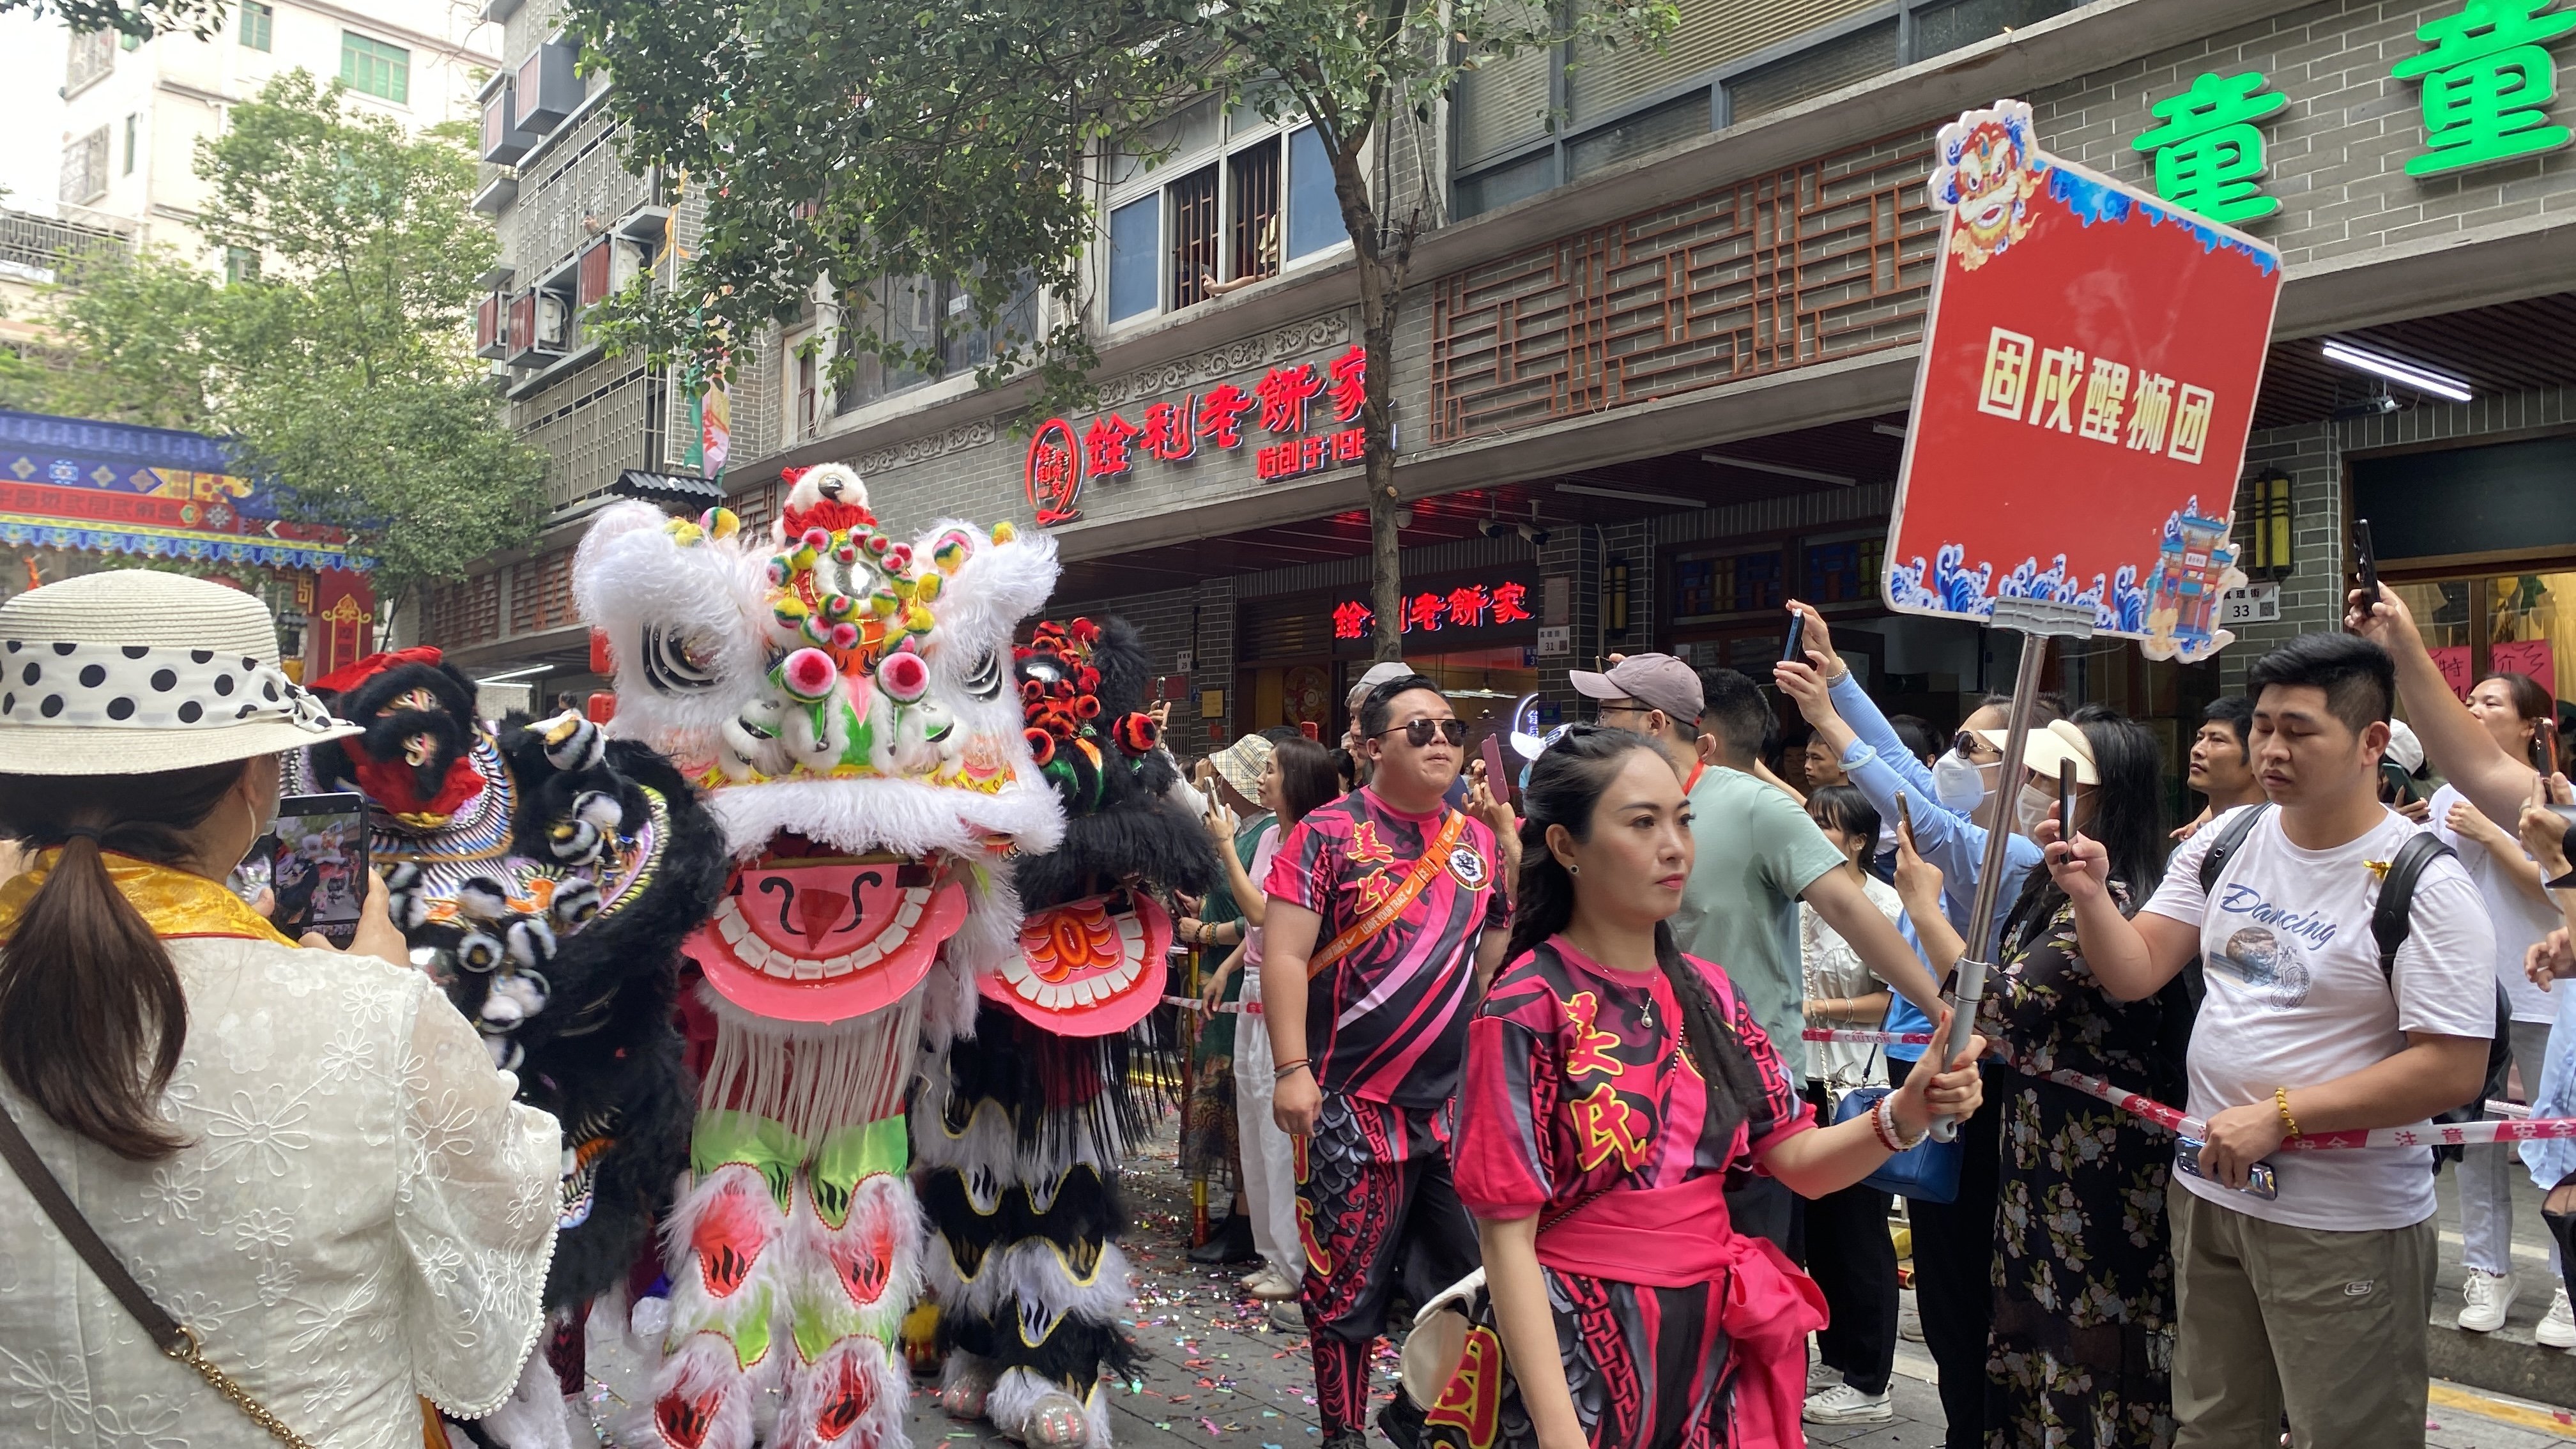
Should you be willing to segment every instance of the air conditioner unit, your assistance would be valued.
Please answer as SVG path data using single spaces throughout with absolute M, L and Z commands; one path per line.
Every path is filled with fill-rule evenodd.
M 646 269 L 646 248 L 642 242 L 621 238 L 612 241 L 610 246 L 607 291 L 611 294 L 621 291 Z
M 612 291 L 613 249 L 615 244 L 607 238 L 598 238 L 584 248 L 579 257 L 576 299 L 579 305 L 586 307 L 599 302 Z
M 545 135 L 567 118 L 583 98 L 584 85 L 576 69 L 579 47 L 569 41 L 553 41 L 541 45 L 522 62 L 515 76 L 515 123 L 518 129 L 533 138 Z
M 482 160 L 497 165 L 510 165 L 524 157 L 537 137 L 518 128 L 515 113 L 515 85 L 505 78 L 500 88 L 484 105 L 482 115 Z
M 532 290 L 510 299 L 505 359 L 513 367 L 543 366 L 565 351 L 561 339 L 565 333 L 566 303 L 559 295 Z
M 559 354 L 566 350 L 570 327 L 571 307 L 567 299 L 556 292 L 538 293 L 535 322 L 535 342 L 539 349 Z

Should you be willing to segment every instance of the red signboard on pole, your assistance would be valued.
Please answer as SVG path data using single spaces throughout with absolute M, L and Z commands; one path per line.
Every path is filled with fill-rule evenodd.
M 2282 277 L 2278 253 L 2267 244 L 2039 150 L 2026 103 L 2002 100 L 1942 128 L 1932 202 L 1947 211 L 1884 572 L 1889 605 L 1900 611 L 1985 621 L 2001 598 L 2091 609 L 2096 632 L 2139 639 L 2148 657 L 2198 659 L 2233 638 L 2216 625 L 2219 593 L 2242 583 L 2227 530 Z

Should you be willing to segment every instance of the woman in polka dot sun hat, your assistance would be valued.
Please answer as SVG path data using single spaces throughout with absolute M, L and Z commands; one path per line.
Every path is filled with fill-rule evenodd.
M 260 601 L 233 588 L 172 574 L 126 569 L 94 574 L 28 591 L 0 606 L 0 772 L 40 775 L 128 774 L 181 769 L 276 754 L 361 731 L 335 719 L 280 670 L 274 622 Z
M 224 884 L 276 814 L 281 754 L 362 732 L 331 715 L 280 670 L 273 618 L 254 597 L 202 579 L 117 570 L 41 587 L 0 604 L 0 836 L 28 850 L 0 891 L 0 1107 L 134 1277 L 198 1338 L 205 1358 L 313 1443 L 419 1443 L 424 1395 L 463 1419 L 492 1413 L 516 1385 L 543 1321 L 540 1294 L 553 1244 L 561 1135 L 553 1118 L 512 1101 L 515 1088 L 435 982 L 411 968 L 375 881 L 349 952 L 289 941 Z M 20 1289 L 0 1297 L 0 1342 L 54 1365 L 137 1423 L 187 1425 L 209 1445 L 271 1442 L 131 1323 L 63 1236 L 36 1227 L 40 1208 L 18 1172 L 0 1173 L 0 1239 L 17 1251 Z M 0 1403 L 0 1443 L 33 1442 L 51 1424 L 42 1398 Z M 295 1303 L 336 1305 L 318 1340 Z

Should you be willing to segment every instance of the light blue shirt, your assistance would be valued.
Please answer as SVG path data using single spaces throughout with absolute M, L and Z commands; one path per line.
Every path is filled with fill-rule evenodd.
M 1932 1021 L 1904 995 L 1891 991 L 1891 1003 L 1881 1029 L 1891 1033 L 1930 1033 Z M 1927 1049 L 1918 1044 L 1889 1044 L 1884 1054 L 1892 1060 L 1917 1061 Z M 1924 957 L 1922 944 L 1909 917 L 1900 915 L 1897 922 L 1899 933 L 1920 959 Z M 1931 967 L 1925 960 L 1927 971 Z
M 1847 670 L 1828 690 L 1836 711 L 1857 735 L 1840 762 L 1852 782 L 1888 822 L 1899 818 L 1898 797 L 1909 801 L 1915 845 L 1923 858 L 1943 871 L 1943 914 L 1964 938 L 1968 930 L 1986 843 L 1986 830 L 1937 802 L 1929 772 L 1905 747 L 1874 702 Z M 1990 963 L 1995 960 L 2005 916 L 2028 871 L 2042 863 L 2039 845 L 2018 834 L 2006 837 L 2006 871 L 1990 936 L 1979 948 Z M 1889 1030 L 1929 1030 L 1927 1023 Z M 1921 1013 L 1906 1009 L 1919 1022 Z

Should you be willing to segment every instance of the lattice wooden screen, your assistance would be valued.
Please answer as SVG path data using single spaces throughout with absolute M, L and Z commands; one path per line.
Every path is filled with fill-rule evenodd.
M 1495 434 L 1901 344 L 1916 338 L 1928 296 L 1940 216 L 1924 202 L 1933 127 L 1927 126 L 1761 175 L 1462 270 L 1432 284 L 1432 439 L 1439 443 Z

